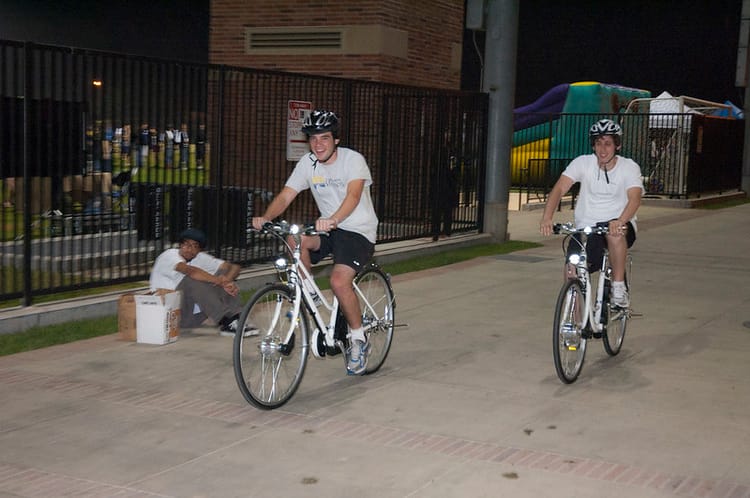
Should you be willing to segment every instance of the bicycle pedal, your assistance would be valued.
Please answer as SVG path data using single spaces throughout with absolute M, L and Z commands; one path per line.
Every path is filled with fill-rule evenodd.
M 593 331 L 592 336 L 594 339 L 598 339 L 602 338 L 603 335 L 602 332 L 594 332 Z
M 574 345 L 568 345 L 567 347 L 568 351 L 577 351 L 578 347 Z

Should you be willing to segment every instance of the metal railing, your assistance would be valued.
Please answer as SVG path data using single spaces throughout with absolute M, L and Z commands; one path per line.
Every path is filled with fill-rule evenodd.
M 182 228 L 199 226 L 208 232 L 210 253 L 245 265 L 266 260 L 277 251 L 272 241 L 246 232 L 249 217 L 262 211 L 275 193 L 282 188 L 295 163 L 287 159 L 287 133 L 289 101 L 302 101 L 338 112 L 343 123 L 341 144 L 361 151 L 367 159 L 375 181 L 370 189 L 380 221 L 378 242 L 431 236 L 433 211 L 438 204 L 439 170 L 448 160 L 460 160 L 460 195 L 454 218 L 454 232 L 478 230 L 481 226 L 487 114 L 487 95 L 212 65 L 203 65 L 63 47 L 0 40 L 0 168 L 3 229 L 0 245 L 0 300 L 20 298 L 29 305 L 33 296 L 69 290 L 146 279 L 156 256 L 175 241 Z M 303 193 L 285 216 L 298 221 L 313 219 L 317 214 L 310 193 Z

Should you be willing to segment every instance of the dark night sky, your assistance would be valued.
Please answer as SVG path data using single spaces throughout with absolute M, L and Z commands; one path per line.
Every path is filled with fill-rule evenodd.
M 516 87 L 516 107 L 531 103 L 556 84 L 582 81 L 599 81 L 650 90 L 654 97 L 665 90 L 674 95 L 683 95 L 721 102 L 729 100 L 741 106 L 744 91 L 735 88 L 735 72 L 742 0 L 622 0 L 618 1 L 568 0 L 520 0 Z
M 161 0 L 120 0 L 116 1 L 70 0 L 1 0 L 0 5 L 0 38 L 5 39 L 84 48 L 194 62 L 207 62 L 208 47 L 209 0 L 182 0 L 178 2 Z
M 662 91 L 722 102 L 727 99 L 741 106 L 743 93 L 734 86 L 741 0 L 599 0 L 520 0 L 516 88 L 516 107 L 530 103 L 557 84 L 581 81 L 600 81 L 650 90 L 654 96 Z M 96 2 L 91 0 L 3 0 L 0 4 L 0 38 L 30 41 L 199 62 L 207 62 L 209 0 Z M 479 89 L 478 59 L 468 37 L 465 44 L 464 89 Z

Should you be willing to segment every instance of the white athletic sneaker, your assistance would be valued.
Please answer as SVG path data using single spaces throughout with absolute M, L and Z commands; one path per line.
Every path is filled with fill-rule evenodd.
M 613 305 L 621 308 L 625 308 L 629 307 L 629 296 L 624 284 L 624 282 L 613 282 L 612 287 L 612 303 Z
M 348 355 L 347 372 L 350 375 L 360 375 L 364 373 L 366 369 L 367 360 L 370 350 L 370 344 L 357 340 L 352 340 L 351 347 L 347 350 Z

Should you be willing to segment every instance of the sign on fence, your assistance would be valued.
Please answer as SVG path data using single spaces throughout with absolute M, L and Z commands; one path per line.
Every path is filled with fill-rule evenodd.
M 287 161 L 297 161 L 305 154 L 309 151 L 307 137 L 301 130 L 305 118 L 312 110 L 312 102 L 289 100 L 288 105 L 287 132 L 287 150 L 286 157 Z

